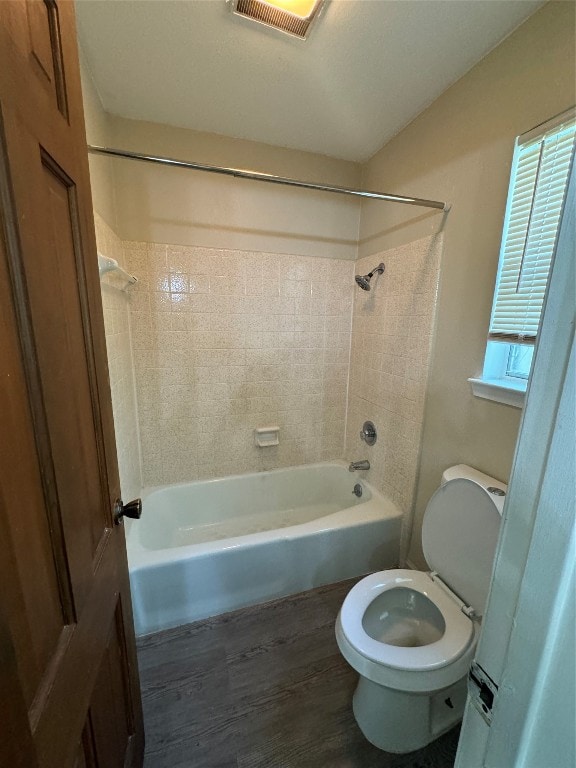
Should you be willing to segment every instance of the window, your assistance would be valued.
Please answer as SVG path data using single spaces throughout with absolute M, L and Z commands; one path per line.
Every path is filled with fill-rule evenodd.
M 574 148 L 576 125 L 574 110 L 570 111 L 519 137 L 515 147 L 495 292 L 482 379 L 470 379 L 474 394 L 514 405 L 522 405 L 530 370 L 562 209 Z

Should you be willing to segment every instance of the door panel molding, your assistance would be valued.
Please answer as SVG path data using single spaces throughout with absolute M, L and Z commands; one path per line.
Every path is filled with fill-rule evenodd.
M 3 112 L 0 104 L 0 203 L 1 223 L 4 236 L 5 250 L 14 300 L 15 319 L 17 327 L 30 410 L 34 428 L 35 442 L 39 462 L 42 467 L 41 479 L 48 518 L 64 624 L 69 624 L 75 620 L 75 612 L 69 568 L 65 552 L 64 535 L 49 437 L 49 432 L 39 372 L 39 366 L 29 306 L 29 300 L 22 258 L 22 252 L 19 235 L 15 226 L 16 212 L 10 178 Z

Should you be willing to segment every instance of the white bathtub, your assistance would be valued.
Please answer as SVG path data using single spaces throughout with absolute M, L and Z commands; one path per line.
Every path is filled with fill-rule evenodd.
M 127 543 L 136 633 L 142 635 L 378 570 L 397 566 L 401 521 L 400 510 L 363 480 L 359 472 L 349 473 L 345 464 L 327 463 L 143 490 L 143 518 L 127 524 Z M 354 484 L 362 485 L 362 498 L 353 495 Z

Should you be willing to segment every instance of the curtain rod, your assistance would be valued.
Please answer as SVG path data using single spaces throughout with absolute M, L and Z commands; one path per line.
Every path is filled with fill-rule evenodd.
M 171 158 L 143 154 L 100 146 L 88 145 L 89 153 L 135 160 L 219 174 L 271 183 L 367 198 L 448 211 L 450 207 L 447 203 L 419 198 L 403 196 L 331 185 L 319 184 L 260 172 L 224 167 L 214 166 Z

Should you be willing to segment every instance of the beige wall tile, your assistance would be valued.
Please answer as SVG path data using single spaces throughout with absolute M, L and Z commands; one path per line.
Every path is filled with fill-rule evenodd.
M 429 363 L 431 332 L 434 320 L 441 248 L 441 236 L 423 238 L 415 242 L 361 259 L 356 264 L 356 273 L 365 274 L 381 261 L 385 263 L 385 273 L 372 280 L 372 289 L 369 293 L 357 290 L 354 301 L 347 425 L 346 458 L 351 461 L 367 458 L 371 464 L 371 471 L 362 474 L 393 499 L 403 510 L 405 517 L 402 539 L 403 551 L 407 548 L 417 473 L 419 450 L 424 410 L 424 394 Z M 364 420 L 372 420 L 376 426 L 378 437 L 376 445 L 370 447 L 360 440 L 359 435 Z M 418 297 L 412 295 L 414 273 L 422 263 L 426 263 L 426 282 L 420 281 Z M 326 348 L 325 357 L 333 351 L 339 353 L 344 350 Z M 428 333 L 417 336 L 423 327 Z M 343 379 L 344 360 L 339 375 Z M 338 375 L 334 366 L 333 375 Z
M 131 301 L 134 364 L 139 396 L 144 486 L 280 467 L 292 464 L 342 458 L 344 448 L 346 392 L 354 294 L 353 264 L 330 259 L 153 244 L 128 243 L 127 260 L 149 280 L 140 282 Z M 254 445 L 254 428 L 274 424 L 280 426 L 280 447 L 262 450 Z M 323 302 L 312 298 L 314 284 L 322 286 Z
M 123 499 L 127 501 L 139 495 L 142 484 L 136 396 L 130 320 L 130 294 L 122 290 L 125 284 L 117 280 L 110 272 L 102 280 L 102 297 L 113 411 L 115 427 L 118 465 Z M 146 262 L 137 260 L 146 251 L 135 247 L 129 250 L 130 260 L 125 259 L 123 243 L 99 215 L 94 211 L 97 245 L 98 249 L 103 255 L 116 259 L 120 265 L 134 272 L 133 265 L 142 265 Z M 150 327 L 147 323 L 142 327 L 142 319 L 136 313 L 136 323 L 148 332 Z

